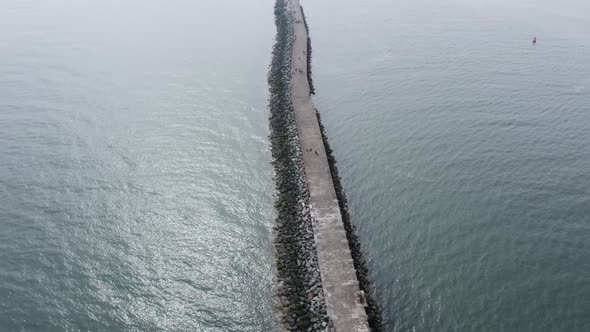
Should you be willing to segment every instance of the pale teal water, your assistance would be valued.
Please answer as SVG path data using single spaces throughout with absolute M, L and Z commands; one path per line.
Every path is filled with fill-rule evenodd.
M 230 0 L 132 2 L 54 0 L 4 3 L 0 15 L 0 291 L 0 331 L 125 330 L 265 331 L 274 329 L 272 314 L 272 178 L 267 138 L 266 75 L 274 31 L 271 0 L 245 2 Z M 354 222 L 358 225 L 386 322 L 386 330 L 533 331 L 585 331 L 590 329 L 590 28 L 588 5 L 582 1 L 448 1 L 324 0 L 303 2 L 312 29 L 316 98 L 344 179 Z M 529 44 L 533 34 L 540 38 L 536 48 Z
M 272 222 L 272 178 L 267 138 L 266 75 L 274 33 L 272 0 L 246 3 L 232 0 L 168 1 L 50 1 L 4 2 L 0 11 L 0 236 L 0 331 L 257 331 L 273 329 L 271 228 Z
M 353 219 L 359 226 L 362 243 L 370 258 L 370 268 L 384 312 L 386 330 L 419 331 L 590 331 L 590 7 L 586 1 L 453 1 L 327 0 L 304 2 L 312 34 L 316 100 L 335 151 L 351 207 Z M 535 48 L 530 43 L 535 34 L 539 41 Z

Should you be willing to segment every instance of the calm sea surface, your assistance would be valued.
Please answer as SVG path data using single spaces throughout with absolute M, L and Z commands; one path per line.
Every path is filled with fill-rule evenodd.
M 586 1 L 455 1 L 325 0 L 304 2 L 312 34 L 316 104 L 322 114 L 345 183 L 354 221 L 359 226 L 362 244 L 370 259 L 370 268 L 387 322 L 387 330 L 445 331 L 590 331 L 590 4 Z M 530 41 L 536 35 L 539 41 L 534 48 Z
M 267 135 L 266 78 L 274 32 L 271 0 L 251 1 L 226 0 L 106 1 L 3 1 L 0 20 L 0 331 L 122 330 L 271 331 L 274 326 L 271 237 L 273 184 Z M 335 151 L 379 299 L 383 305 L 387 331 L 590 331 L 590 6 L 583 0 L 547 1 L 492 1 L 304 0 L 313 40 L 316 100 Z
M 46 1 L 2 1 L 0 12 L 0 331 L 260 331 L 273 329 L 271 232 L 273 184 L 268 139 L 266 76 L 274 34 L 273 1 L 198 0 L 148 1 L 94 1 L 50 0 Z

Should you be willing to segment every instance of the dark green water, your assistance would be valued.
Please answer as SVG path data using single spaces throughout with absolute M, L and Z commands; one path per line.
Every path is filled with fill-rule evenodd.
M 505 1 L 437 1 L 327 0 L 304 2 L 312 34 L 316 103 L 322 115 L 343 177 L 354 221 L 359 225 L 362 243 L 370 259 L 370 267 L 387 321 L 386 330 L 419 331 L 590 331 L 590 58 L 590 9 L 585 1 L 532 1 L 515 4 Z M 536 34 L 539 41 L 534 48 L 530 42 Z
M 143 331 L 274 331 L 271 238 L 273 185 L 267 136 L 266 79 L 274 33 L 272 1 L 186 0 L 143 2 L 48 0 L 4 3 L 0 16 L 0 331 L 128 330 Z M 384 312 L 386 331 L 590 331 L 590 19 L 585 1 L 461 1 L 320 0 L 303 2 L 313 38 L 315 96 L 343 177 L 353 218 L 357 225 Z M 534 34 L 540 40 L 534 48 L 530 43 Z
M 271 225 L 272 221 L 272 171 L 267 137 L 266 76 L 274 33 L 271 1 L 242 2 L 238 1 L 77 1 L 53 0 L 3 3 L 0 13 L 0 258 L 0 331 L 257 331 L 273 329 Z

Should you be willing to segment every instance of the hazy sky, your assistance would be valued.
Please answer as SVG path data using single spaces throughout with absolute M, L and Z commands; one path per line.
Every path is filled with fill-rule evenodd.
M 525 11 L 533 15 L 557 15 L 570 17 L 583 18 L 590 20 L 590 1 L 584 0 L 520 0 L 516 1 L 512 0 L 450 0 L 473 8 L 498 10 L 502 9 L 521 12 Z

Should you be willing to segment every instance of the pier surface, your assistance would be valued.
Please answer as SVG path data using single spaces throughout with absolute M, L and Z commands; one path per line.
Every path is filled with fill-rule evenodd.
M 325 151 L 319 124 L 310 93 L 310 89 L 307 73 L 307 50 L 308 36 L 300 6 L 299 0 L 291 0 L 291 12 L 294 17 L 294 28 L 295 40 L 293 44 L 291 89 L 294 112 L 302 151 L 306 181 L 310 195 L 311 215 L 313 219 L 314 235 L 327 312 L 330 319 L 333 331 L 341 332 L 350 331 L 369 331 L 368 322 L 364 306 L 363 296 L 360 290 L 333 183 L 327 156 Z

